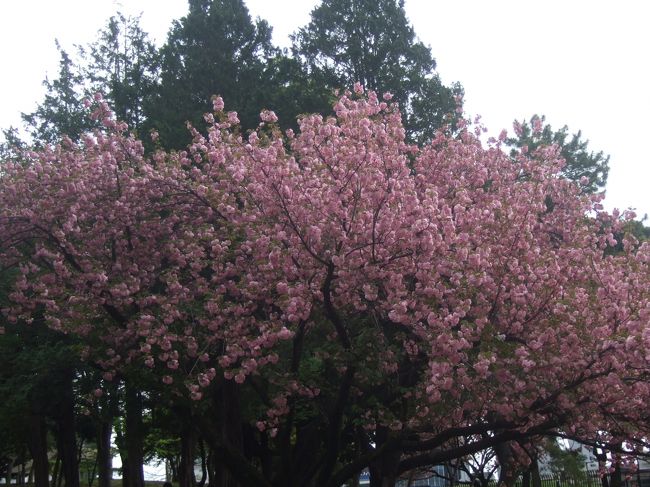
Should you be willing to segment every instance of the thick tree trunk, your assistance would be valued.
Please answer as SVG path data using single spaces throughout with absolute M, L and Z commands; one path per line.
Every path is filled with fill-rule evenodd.
M 370 467 L 370 478 L 369 487 L 395 487 L 398 478 L 395 472 L 389 470 L 393 470 L 392 468 L 388 468 L 388 469 L 381 467 L 378 468 L 376 465 Z M 387 464 L 386 467 L 390 467 Z
M 513 453 L 509 442 L 497 444 L 494 448 L 500 468 L 499 478 L 498 483 L 499 487 L 514 487 L 518 474 L 515 464 Z
M 120 457 L 122 465 L 122 487 L 129 487 L 130 485 L 129 475 L 128 462 L 128 457 L 125 450 L 120 452 Z
M 70 417 L 70 413 L 66 415 L 58 421 L 57 445 L 61 461 L 61 471 L 66 487 L 80 487 L 76 437 L 74 426 L 74 416 Z
M 617 462 L 614 467 L 614 471 L 611 474 L 611 478 L 610 487 L 622 487 L 623 483 L 621 468 L 620 463 L 617 461 Z M 621 459 L 616 458 L 619 460 Z
M 375 461 L 371 463 L 369 467 L 370 477 L 370 487 L 394 487 L 398 479 L 398 470 L 401 453 L 399 449 L 395 448 L 388 451 L 382 455 Z M 380 448 L 389 438 L 389 433 L 387 428 L 379 428 L 377 432 L 377 441 L 376 448 Z
M 177 483 L 179 480 L 179 466 L 177 458 L 172 458 L 174 459 L 170 460 L 171 480 L 172 483 Z
M 369 487 L 394 487 L 397 481 L 397 477 L 395 474 L 383 472 L 374 468 L 370 468 L 370 480 Z
M 531 458 L 531 463 L 528 468 L 523 474 L 522 483 L 522 487 L 542 487 L 540 475 L 538 461 L 535 455 L 535 458 Z
M 65 483 L 66 487 L 80 487 L 79 472 L 79 468 L 74 410 L 75 402 L 73 386 L 74 370 L 70 369 L 62 372 L 60 388 L 60 396 L 55 417 L 57 431 L 56 432 L 58 453 L 61 460 L 61 470 Z
M 25 478 L 27 477 L 28 473 L 26 469 L 26 463 L 23 458 L 23 462 L 21 466 L 21 472 L 20 485 L 25 485 Z
M 126 467 L 128 464 L 128 457 L 126 447 L 126 440 L 124 431 L 123 422 L 115 422 L 115 441 L 118 451 L 120 457 L 120 461 L 122 466 L 121 470 L 122 478 L 122 487 L 129 487 L 128 474 L 128 470 Z
M 239 393 L 237 385 L 234 381 L 225 380 L 217 395 L 217 415 L 219 423 L 220 435 L 219 439 L 221 443 L 239 452 L 243 452 L 243 440 L 241 411 L 239 400 Z M 221 467 L 216 473 L 215 487 L 242 487 L 233 474 L 229 469 Z
M 98 487 L 111 487 L 112 475 L 112 458 L 110 444 L 112 429 L 112 421 L 109 419 L 104 419 L 99 422 L 97 432 L 97 461 Z
M 194 430 L 190 422 L 186 422 L 185 426 L 181 434 L 181 455 L 179 471 L 179 487 L 194 487 L 195 483 L 194 466 L 196 440 Z
M 532 462 L 530 470 L 531 474 L 531 479 L 532 487 L 542 487 L 542 482 L 537 458 L 535 458 Z
M 209 447 L 207 462 L 208 474 L 208 487 L 218 487 L 217 482 L 217 473 L 220 468 L 215 450 L 211 447 Z
M 595 447 L 592 452 L 596 459 L 598 463 L 599 469 L 601 471 L 605 471 L 606 469 L 607 456 L 605 452 L 600 451 Z M 601 478 L 601 487 L 609 487 L 609 481 L 607 475 L 603 475 Z
M 345 485 L 349 487 L 359 487 L 360 483 L 360 481 L 359 474 L 348 481 Z
M 6 485 L 10 485 L 11 484 L 12 474 L 15 462 L 15 458 L 14 457 L 10 457 L 9 459 L 9 463 L 7 465 L 7 470 L 5 480 Z
M 207 459 L 207 455 L 203 439 L 199 439 L 199 449 L 201 461 L 201 478 L 197 485 L 200 487 L 204 487 L 206 483 L 208 476 Z
M 53 487 L 57 487 L 58 483 L 58 479 L 60 475 L 60 462 L 61 464 L 60 458 L 57 453 L 57 455 L 53 468 L 52 472 L 51 485 Z
M 123 464 L 123 474 L 125 478 L 125 487 L 144 487 L 144 475 L 143 471 L 144 457 L 143 438 L 144 434 L 142 416 L 143 409 L 141 392 L 128 380 L 125 383 L 125 414 L 126 412 L 125 428 L 126 464 Z

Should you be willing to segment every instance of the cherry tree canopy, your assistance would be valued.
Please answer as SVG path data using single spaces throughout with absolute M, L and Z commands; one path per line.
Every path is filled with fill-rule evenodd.
M 235 476 L 265 485 L 338 485 L 368 467 L 375 478 L 393 479 L 404 472 L 509 441 L 557 434 L 604 446 L 623 445 L 629 451 L 642 448 L 647 437 L 650 353 L 650 246 L 620 235 L 624 219 L 601 212 L 600 196 L 584 195 L 576 185 L 559 177 L 563 162 L 556 147 L 541 147 L 529 155 L 524 147 L 514 159 L 500 148 L 507 134 L 484 146 L 469 123 L 455 136 L 441 130 L 427 147 L 407 146 L 397 106 L 357 87 L 337 100 L 334 117 L 304 116 L 298 133 L 279 133 L 274 112 L 262 111 L 259 129 L 246 136 L 239 133 L 237 115 L 215 98 L 207 135 L 193 131 L 194 141 L 186 151 L 148 155 L 100 99 L 95 114 L 105 126 L 76 145 L 69 140 L 3 164 L 0 179 L 0 243 L 4 264 L 18 268 L 8 319 L 29 321 L 41 313 L 52 327 L 83 338 L 85 358 L 101 366 L 109 380 L 129 365 L 142 365 L 164 386 L 201 403 L 226 384 L 232 404 L 243 404 L 236 425 L 253 448 L 215 434 L 213 439 Z

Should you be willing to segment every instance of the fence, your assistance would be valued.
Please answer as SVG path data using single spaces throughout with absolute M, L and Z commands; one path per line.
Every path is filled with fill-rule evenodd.
M 541 475 L 541 487 L 603 487 L 612 485 L 611 479 L 611 475 L 605 475 L 605 482 L 599 471 L 586 471 L 575 477 L 570 477 L 566 475 L 557 475 L 549 474 Z M 621 487 L 650 487 L 650 470 L 643 469 L 631 472 L 623 472 L 622 479 Z M 450 480 L 435 475 L 428 478 L 422 478 L 411 482 L 410 487 L 472 487 L 469 482 L 451 482 Z M 514 487 L 524 487 L 523 479 L 519 478 Z M 398 483 L 398 487 L 406 487 L 408 482 L 402 481 Z M 487 487 L 498 487 L 497 482 L 490 482 Z M 532 487 L 532 483 L 527 487 Z M 363 482 L 359 485 L 365 485 Z
M 612 485 L 611 475 L 605 475 L 604 480 L 599 471 L 589 470 L 575 477 L 571 477 L 564 475 L 557 475 L 547 474 L 541 476 L 541 487 L 603 487 Z M 636 470 L 638 471 L 623 472 L 621 487 L 650 487 L 650 470 Z M 516 482 L 515 487 L 523 487 L 523 482 L 521 478 Z

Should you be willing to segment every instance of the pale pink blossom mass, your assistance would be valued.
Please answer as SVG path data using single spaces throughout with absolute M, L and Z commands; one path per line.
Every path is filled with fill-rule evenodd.
M 358 86 L 338 99 L 334 116 L 309 115 L 301 119 L 299 133 L 280 134 L 271 112 L 263 112 L 259 130 L 245 138 L 234 125 L 237 117 L 218 104 L 206 135 L 192 129 L 194 140 L 187 151 L 146 155 L 142 146 L 98 99 L 94 115 L 105 127 L 74 142 L 25 153 L 20 161 L 5 163 L 0 179 L 1 260 L 19 270 L 7 315 L 10 322 L 28 318 L 41 308 L 49 325 L 79 338 L 89 347 L 85 357 L 103 369 L 105 381 L 111 381 L 127 366 L 137 363 L 178 393 L 199 402 L 212 382 L 225 379 L 242 386 L 263 376 L 270 401 L 252 425 L 273 435 L 296 404 L 308 404 L 328 389 L 323 377 L 299 376 L 291 366 L 290 344 L 303 343 L 311 357 L 331 363 L 336 382 L 351 384 L 348 394 L 365 407 L 364 429 L 386 428 L 425 436 L 457 427 L 495 421 L 511 434 L 526 435 L 570 426 L 572 436 L 586 440 L 613 441 L 646 439 L 645 406 L 650 398 L 647 374 L 650 370 L 650 244 L 640 244 L 622 230 L 631 213 L 611 215 L 602 210 L 601 196 L 583 194 L 580 187 L 557 176 L 563 164 L 553 146 L 511 156 L 496 139 L 485 147 L 469 122 L 456 136 L 442 129 L 430 144 L 420 148 L 406 145 L 399 110 Z M 364 402 L 365 392 L 398 381 L 405 367 L 413 368 L 404 400 L 413 401 L 408 415 L 397 418 L 388 403 Z

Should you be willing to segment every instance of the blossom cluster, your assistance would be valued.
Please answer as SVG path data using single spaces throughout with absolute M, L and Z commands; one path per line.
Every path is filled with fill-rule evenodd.
M 264 110 L 259 128 L 244 137 L 238 130 L 236 112 L 224 112 L 224 101 L 215 97 L 206 135 L 191 128 L 194 138 L 187 151 L 146 155 L 142 144 L 114 119 L 101 99 L 96 114 L 105 127 L 75 143 L 69 140 L 4 164 L 0 182 L 0 227 L 2 260 L 19 269 L 7 318 L 28 321 L 42 310 L 50 327 L 82 337 L 91 351 L 88 355 L 112 377 L 127 364 L 142 364 L 165 385 L 179 386 L 196 401 L 216 379 L 245 384 L 252 376 L 261 376 L 277 390 L 271 406 L 255 423 L 260 432 L 273 427 L 298 401 L 315 401 L 328 389 L 328 381 L 351 380 L 353 400 L 365 405 L 365 426 L 422 431 L 497 417 L 524 430 L 549 421 L 585 438 L 606 435 L 642 436 L 640 411 L 650 396 L 650 387 L 644 379 L 650 367 L 650 247 L 627 236 L 623 250 L 612 253 L 624 219 L 603 213 L 599 195 L 584 195 L 576 185 L 559 177 L 563 162 L 554 146 L 512 156 L 500 146 L 505 136 L 484 145 L 468 124 L 456 135 L 442 130 L 425 148 L 407 146 L 398 107 L 358 87 L 337 100 L 333 116 L 311 115 L 301 118 L 299 132 L 280 133 L 274 112 Z M 363 402 L 380 386 L 398 388 L 414 406 L 398 414 L 391 402 Z M 309 349 L 311 367 L 331 367 L 330 379 L 315 376 L 296 352 L 300 343 Z

